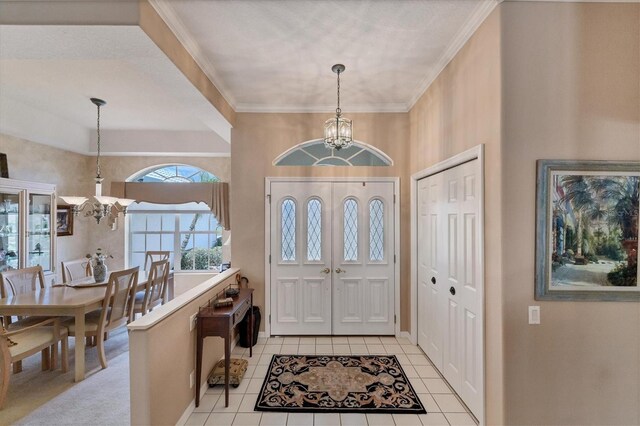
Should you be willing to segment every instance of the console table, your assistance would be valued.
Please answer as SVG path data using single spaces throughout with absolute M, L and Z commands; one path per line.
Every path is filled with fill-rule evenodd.
M 217 336 L 224 338 L 225 352 L 225 407 L 229 406 L 229 383 L 230 353 L 232 334 L 234 328 L 244 317 L 247 312 L 250 312 L 249 323 L 249 327 L 250 343 L 253 344 L 253 289 L 247 288 L 241 288 L 237 297 L 234 298 L 232 306 L 217 308 L 210 306 L 200 308 L 197 316 L 196 359 L 196 395 L 195 406 L 198 407 L 200 400 L 200 389 L 202 362 L 203 340 L 209 336 Z M 250 358 L 252 355 L 252 345 L 250 345 Z

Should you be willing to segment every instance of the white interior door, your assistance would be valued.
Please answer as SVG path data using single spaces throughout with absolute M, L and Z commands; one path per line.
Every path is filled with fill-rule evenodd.
M 271 333 L 277 335 L 332 334 L 395 334 L 395 229 L 394 182 L 291 182 L 275 181 L 270 183 L 270 299 Z
M 443 325 L 443 308 L 440 298 L 440 290 L 441 286 L 437 285 L 442 276 L 440 269 L 442 261 L 441 247 L 438 243 L 438 235 L 442 227 L 442 220 L 441 207 L 443 174 L 437 174 L 418 181 L 418 245 L 418 307 L 418 343 L 429 357 L 437 368 L 442 370 Z
M 331 334 L 331 202 L 331 186 L 324 183 L 312 182 L 271 182 L 271 189 L 271 291 L 271 333 L 279 335 Z
M 335 335 L 356 334 L 363 335 L 370 334 L 379 335 L 394 334 L 395 325 L 394 294 L 395 290 L 394 215 L 393 201 L 394 187 L 392 182 L 343 182 L 334 184 L 333 189 L 334 232 L 333 238 L 333 331 Z
M 419 181 L 418 204 L 420 211 L 418 227 L 423 233 L 418 240 L 418 258 L 420 262 L 418 274 L 418 342 L 454 389 L 476 416 L 482 419 L 483 365 L 483 293 L 480 260 L 481 225 L 478 221 L 481 204 L 478 160 L 474 160 Z

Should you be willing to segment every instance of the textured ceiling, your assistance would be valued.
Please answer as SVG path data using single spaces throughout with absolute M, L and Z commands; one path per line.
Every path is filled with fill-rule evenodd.
M 240 111 L 325 111 L 335 109 L 335 76 L 330 69 L 334 63 L 346 64 L 346 73 L 341 77 L 344 111 L 406 111 L 443 66 L 443 59 L 482 11 L 496 1 L 480 0 L 410 0 L 390 1 L 316 0 L 292 1 L 254 0 L 225 1 L 157 0 L 152 3 L 234 107 Z

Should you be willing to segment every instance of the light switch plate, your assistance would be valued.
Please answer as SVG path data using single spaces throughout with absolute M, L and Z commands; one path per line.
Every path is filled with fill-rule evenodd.
M 196 323 L 196 321 L 197 313 L 196 313 L 189 317 L 189 319 L 190 331 L 194 330 Z
M 530 325 L 535 325 L 540 324 L 540 306 L 529 306 L 528 309 L 528 320 Z

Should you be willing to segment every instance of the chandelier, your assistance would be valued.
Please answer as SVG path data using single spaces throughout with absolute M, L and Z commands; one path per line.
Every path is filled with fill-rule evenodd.
M 79 196 L 59 196 L 63 201 L 71 206 L 74 216 L 78 216 L 80 211 L 84 211 L 86 217 L 93 216 L 98 224 L 105 218 L 109 219 L 109 224 L 113 226 L 120 212 L 125 215 L 128 206 L 136 200 L 129 199 L 122 199 L 102 195 L 102 186 L 103 178 L 101 175 L 100 156 L 101 150 L 100 127 L 100 108 L 107 104 L 104 100 L 96 98 L 90 98 L 91 102 L 97 107 L 97 151 L 96 166 L 95 189 L 95 195 L 91 201 L 85 197 Z
M 324 125 L 324 143 L 327 148 L 338 150 L 350 147 L 353 141 L 352 120 L 342 117 L 340 106 L 340 74 L 345 71 L 345 66 L 342 64 L 336 64 L 332 66 L 332 71 L 337 74 L 337 101 L 336 116 L 326 121 Z

